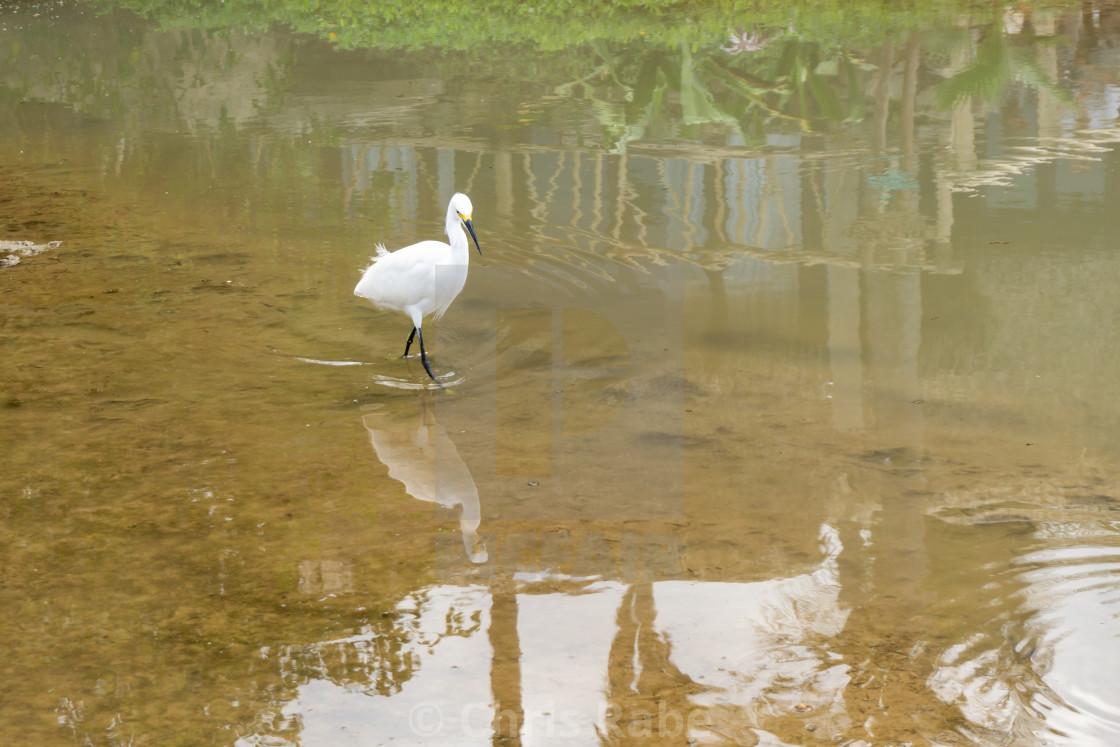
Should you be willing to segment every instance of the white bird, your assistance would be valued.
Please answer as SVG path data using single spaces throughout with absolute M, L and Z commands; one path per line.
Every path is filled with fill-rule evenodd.
M 469 261 L 469 245 L 464 228 L 469 232 L 481 257 L 481 252 L 471 219 L 473 210 L 472 202 L 465 194 L 457 193 L 450 199 L 446 219 L 446 231 L 451 245 L 433 240 L 426 240 L 390 253 L 381 244 L 377 244 L 377 253 L 354 290 L 354 294 L 370 301 L 377 307 L 402 312 L 411 318 L 413 325 L 404 353 L 406 357 L 414 338 L 419 335 L 422 362 L 429 376 L 438 383 L 427 359 L 421 328 L 423 318 L 432 313 L 436 321 L 443 315 L 465 285 Z

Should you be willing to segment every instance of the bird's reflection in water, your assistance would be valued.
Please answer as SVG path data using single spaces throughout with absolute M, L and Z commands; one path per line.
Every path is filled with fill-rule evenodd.
M 403 484 L 407 493 L 414 498 L 451 509 L 460 506 L 459 522 L 465 552 L 471 563 L 480 564 L 488 560 L 487 550 L 478 533 L 481 520 L 480 500 L 474 479 L 444 427 L 436 421 L 432 398 L 427 393 L 417 396 L 417 408 L 391 411 L 382 405 L 368 406 L 362 419 L 377 457 L 388 469 L 389 476 Z

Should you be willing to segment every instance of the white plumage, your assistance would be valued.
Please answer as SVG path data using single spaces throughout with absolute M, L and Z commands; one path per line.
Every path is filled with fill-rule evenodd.
M 465 285 L 469 262 L 469 245 L 464 227 L 468 231 L 481 255 L 471 218 L 473 211 L 471 200 L 462 193 L 455 193 L 449 204 L 446 219 L 446 230 L 451 245 L 430 239 L 389 253 L 380 243 L 376 253 L 353 292 L 380 308 L 398 311 L 408 315 L 414 324 L 405 347 L 405 357 L 414 338 L 419 334 L 422 362 L 429 376 L 438 383 L 432 371 L 426 355 L 421 327 L 423 318 L 433 314 L 437 320 L 443 315 Z

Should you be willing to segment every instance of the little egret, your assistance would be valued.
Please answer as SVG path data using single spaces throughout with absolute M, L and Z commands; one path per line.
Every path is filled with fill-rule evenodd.
M 418 336 L 423 364 L 431 379 L 439 383 L 433 373 L 426 355 L 421 327 L 423 318 L 432 313 L 436 321 L 443 315 L 465 285 L 469 260 L 469 245 L 464 228 L 469 232 L 481 257 L 481 252 L 471 219 L 473 210 L 472 202 L 465 194 L 457 193 L 450 200 L 446 217 L 446 231 L 451 245 L 433 240 L 426 240 L 390 253 L 381 244 L 377 244 L 377 253 L 354 290 L 355 295 L 365 298 L 380 308 L 402 312 L 411 318 L 413 325 L 404 353 L 406 357 L 414 338 Z

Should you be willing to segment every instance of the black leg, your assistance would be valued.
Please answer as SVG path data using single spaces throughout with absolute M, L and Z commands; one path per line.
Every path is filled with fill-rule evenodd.
M 415 337 L 417 329 L 414 327 L 407 341 L 405 351 L 402 357 L 407 357 L 409 349 Z
M 414 329 L 418 334 L 422 360 L 424 366 L 430 378 L 438 384 L 440 383 L 433 373 L 427 358 L 424 346 L 422 331 L 418 328 Z

